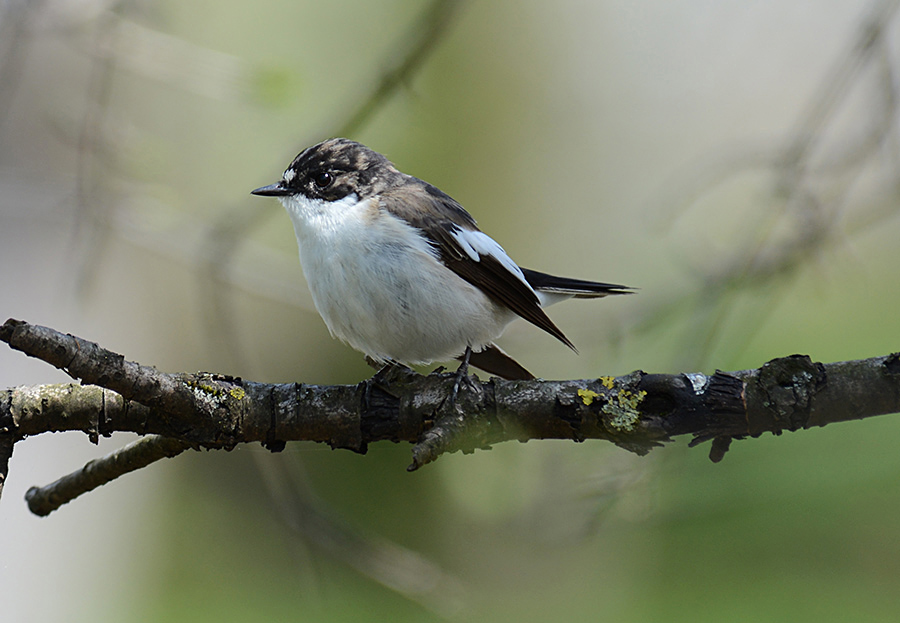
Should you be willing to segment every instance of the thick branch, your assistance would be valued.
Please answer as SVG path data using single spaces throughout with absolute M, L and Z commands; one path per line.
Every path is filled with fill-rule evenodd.
M 69 385 L 10 389 L 0 421 L 16 439 L 48 431 L 81 430 L 93 436 L 119 431 L 155 434 L 213 448 L 257 441 L 277 449 L 286 441 L 310 440 L 363 452 L 367 443 L 383 440 L 418 442 L 443 409 L 453 375 L 437 374 L 422 376 L 400 368 L 357 386 L 272 385 L 212 374 L 168 374 L 134 363 L 81 338 L 11 319 L 0 328 L 0 339 L 14 348 L 61 368 L 77 379 L 113 390 Z M 456 404 L 462 412 L 448 450 L 470 449 L 512 439 L 558 438 L 579 440 L 603 438 L 633 451 L 644 452 L 675 435 L 692 434 L 698 440 L 774 433 L 900 411 L 900 354 L 857 361 L 821 364 L 799 355 L 773 360 L 759 369 L 728 373 L 663 375 L 637 371 L 626 376 L 570 381 L 474 381 L 461 391 Z
M 648 374 L 638 370 L 626 376 L 568 381 L 506 381 L 495 378 L 463 384 L 453 409 L 446 405 L 455 374 L 420 375 L 399 367 L 356 386 L 272 385 L 212 374 L 168 374 L 135 363 L 80 338 L 11 319 L 0 327 L 0 339 L 14 348 L 61 368 L 77 379 L 101 386 L 56 385 L 10 389 L 0 401 L 0 436 L 15 440 L 48 431 L 81 430 L 95 438 L 118 430 L 157 435 L 193 446 L 228 449 L 239 443 L 259 442 L 276 452 L 288 441 L 308 440 L 364 452 L 368 443 L 382 440 L 415 442 L 413 470 L 447 452 L 470 451 L 507 440 L 556 439 L 605 439 L 640 455 L 678 435 L 693 434 L 693 444 L 713 439 L 712 460 L 721 459 L 731 439 L 799 429 L 900 411 L 900 354 L 857 361 L 821 364 L 799 355 L 774 360 L 755 370 L 712 374 Z

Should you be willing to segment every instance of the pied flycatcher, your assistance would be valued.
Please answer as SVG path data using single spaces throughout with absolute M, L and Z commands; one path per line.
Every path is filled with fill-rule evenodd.
M 542 308 L 568 298 L 595 298 L 631 292 L 626 286 L 558 277 L 518 267 L 497 242 L 479 230 L 474 219 L 459 203 L 432 185 L 399 171 L 386 157 L 358 143 L 336 137 L 308 148 L 295 157 L 279 182 L 253 190 L 254 195 L 278 197 L 291 218 L 299 246 L 300 261 L 316 307 L 332 334 L 379 363 L 423 364 L 457 358 L 505 379 L 531 379 L 535 377 L 494 344 L 509 322 L 520 316 L 576 350 Z

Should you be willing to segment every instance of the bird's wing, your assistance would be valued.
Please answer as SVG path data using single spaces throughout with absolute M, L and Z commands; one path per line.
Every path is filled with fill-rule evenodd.
M 416 184 L 406 184 L 381 194 L 379 198 L 380 207 L 418 229 L 434 247 L 441 262 L 460 277 L 476 287 L 495 302 L 508 308 L 521 317 L 549 333 L 574 350 L 574 346 L 541 308 L 539 298 L 521 270 L 497 242 L 479 230 L 474 220 L 459 203 L 432 185 L 418 180 Z M 428 205 L 428 210 L 414 209 L 409 206 Z

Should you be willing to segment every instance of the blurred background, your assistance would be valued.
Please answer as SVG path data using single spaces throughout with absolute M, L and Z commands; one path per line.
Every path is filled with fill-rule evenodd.
M 900 145 L 897 120 L 900 25 L 896 2 L 857 1 L 563 0 L 540 2 L 288 1 L 2 0 L 0 21 L 0 314 L 69 331 L 162 371 L 213 371 L 265 382 L 356 383 L 372 373 L 359 354 L 329 337 L 305 288 L 290 222 L 277 202 L 249 196 L 250 189 L 276 181 L 298 150 L 338 133 L 363 142 L 457 198 L 523 267 L 640 287 L 634 297 L 559 305 L 550 314 L 581 350 L 578 356 L 525 322 L 513 323 L 500 343 L 527 368 L 546 378 L 750 368 L 794 352 L 833 362 L 900 350 Z M 130 440 L 119 434 L 93 447 L 83 434 L 48 435 L 17 444 L 0 510 L 0 619 L 11 621 L 596 621 L 895 621 L 900 607 L 900 421 L 887 417 L 738 442 L 720 465 L 681 439 L 642 458 L 599 442 L 508 443 L 470 456 L 452 455 L 408 475 L 409 446 L 376 444 L 365 457 L 302 443 L 273 456 L 257 446 L 182 455 L 116 481 L 43 519 L 29 515 L 22 498 L 27 487 L 47 483 Z M 65 381 L 63 373 L 0 347 L 0 387 Z

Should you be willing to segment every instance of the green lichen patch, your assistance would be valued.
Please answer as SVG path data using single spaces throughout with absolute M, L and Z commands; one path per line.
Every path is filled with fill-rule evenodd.
M 624 389 L 610 395 L 607 401 L 600 410 L 610 417 L 608 425 L 615 430 L 625 432 L 632 432 L 640 417 L 639 406 L 648 393 L 644 391 L 634 392 Z

